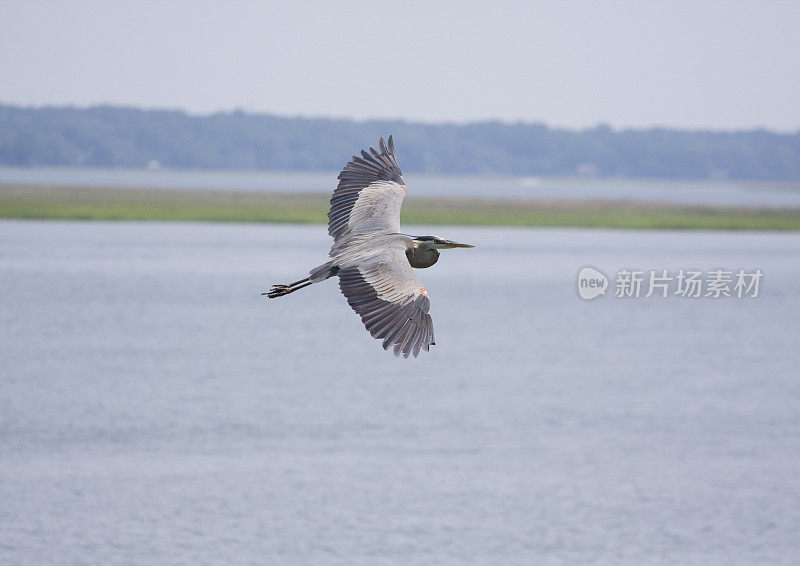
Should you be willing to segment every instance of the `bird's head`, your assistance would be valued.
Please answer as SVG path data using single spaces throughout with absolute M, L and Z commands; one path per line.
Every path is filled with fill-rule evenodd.
M 461 243 L 445 239 L 438 236 L 417 236 L 412 238 L 412 239 L 416 245 L 424 249 L 439 249 L 462 248 L 473 248 L 473 245 Z

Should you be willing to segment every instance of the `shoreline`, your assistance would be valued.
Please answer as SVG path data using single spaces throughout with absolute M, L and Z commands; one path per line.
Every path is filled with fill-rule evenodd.
M 12 219 L 206 221 L 213 222 L 326 223 L 330 194 L 244 192 L 179 189 L 71 187 L 38 185 L 0 184 L 0 218 Z M 401 218 L 404 224 L 537 227 L 580 227 L 603 228 L 716 230 L 800 230 L 800 208 L 707 206 L 658 203 L 629 200 L 529 200 L 509 199 L 406 197 Z

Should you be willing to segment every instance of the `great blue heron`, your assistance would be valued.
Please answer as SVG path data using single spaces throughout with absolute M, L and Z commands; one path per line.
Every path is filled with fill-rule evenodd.
M 428 351 L 430 345 L 435 345 L 428 293 L 411 268 L 425 268 L 434 265 L 439 257 L 439 249 L 474 247 L 435 236 L 408 236 L 400 232 L 400 211 L 407 189 L 395 156 L 393 140 L 389 135 L 388 144 L 380 137 L 380 153 L 370 146 L 368 153 L 362 149 L 361 157 L 353 156 L 338 176 L 339 182 L 330 201 L 328 233 L 335 239 L 329 254 L 332 260 L 311 270 L 309 276 L 290 284 L 277 284 L 263 294 L 271 298 L 283 296 L 337 275 L 341 291 L 373 337 L 381 340 L 384 350 L 392 346 L 395 356 L 418 356 L 421 349 Z

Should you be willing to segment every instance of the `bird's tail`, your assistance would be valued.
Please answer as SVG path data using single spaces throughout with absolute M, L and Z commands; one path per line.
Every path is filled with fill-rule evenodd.
M 337 274 L 340 268 L 333 266 L 333 262 L 329 262 L 311 270 L 309 277 L 300 280 L 289 284 L 276 284 L 268 291 L 261 293 L 269 298 L 274 298 L 283 296 L 305 287 L 324 280 Z

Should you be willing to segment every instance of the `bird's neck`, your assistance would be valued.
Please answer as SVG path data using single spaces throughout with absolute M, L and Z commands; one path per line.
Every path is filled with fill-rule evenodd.
M 437 262 L 439 257 L 439 251 L 432 246 L 432 241 L 416 240 L 412 239 L 411 244 L 407 250 L 406 253 L 410 265 L 415 268 L 426 268 L 431 266 Z

